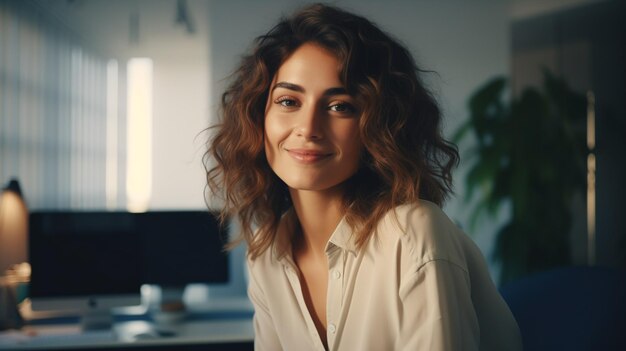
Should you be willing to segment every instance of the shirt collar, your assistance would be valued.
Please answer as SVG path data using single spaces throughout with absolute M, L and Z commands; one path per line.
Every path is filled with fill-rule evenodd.
M 351 253 L 356 255 L 356 246 L 353 229 L 351 227 L 347 222 L 345 216 L 344 216 L 339 223 L 335 229 L 329 240 L 326 247 L 326 252 L 329 252 L 332 248 L 334 246 L 338 247 Z
M 291 266 L 295 266 L 291 250 L 291 239 L 293 234 L 293 230 L 289 230 L 291 218 L 283 218 L 286 220 L 279 226 L 273 247 L 273 254 L 276 260 L 284 265 Z M 345 215 L 337 225 L 326 246 L 325 251 L 328 253 L 336 247 L 349 252 L 354 255 L 356 255 L 357 249 L 353 230 L 346 220 Z M 295 212 L 291 212 L 286 215 L 295 215 Z

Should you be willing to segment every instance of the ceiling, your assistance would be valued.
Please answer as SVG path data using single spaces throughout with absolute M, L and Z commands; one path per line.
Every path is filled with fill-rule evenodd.
M 85 46 L 120 58 L 147 55 L 154 56 L 172 55 L 177 56 L 207 56 L 209 48 L 209 30 L 208 15 L 209 7 L 220 3 L 210 2 L 206 0 L 181 0 L 185 5 L 196 32 L 189 33 L 184 24 L 176 22 L 178 0 L 32 0 L 48 14 L 62 22 L 81 38 Z M 518 19 L 550 12 L 591 2 L 598 2 L 604 0 L 504 0 L 509 2 L 509 12 L 511 19 Z M 501 0 L 480 0 L 484 1 L 503 1 Z
M 185 24 L 176 22 L 178 0 L 37 0 L 33 0 L 49 15 L 61 22 L 77 35 L 86 47 L 117 57 L 179 55 L 183 52 L 187 55 L 208 55 L 208 2 L 201 0 L 183 0 L 195 30 L 190 34 Z

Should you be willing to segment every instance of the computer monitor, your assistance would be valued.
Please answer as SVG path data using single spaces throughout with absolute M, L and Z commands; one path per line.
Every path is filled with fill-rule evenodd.
M 180 311 L 185 309 L 183 302 L 184 289 L 188 284 L 199 283 L 221 284 L 229 282 L 229 274 L 228 257 L 224 249 L 224 245 L 227 240 L 227 228 L 220 225 L 217 219 L 217 214 L 204 211 L 159 211 L 140 214 L 136 217 L 142 245 L 142 283 L 160 286 L 160 307 L 165 311 Z M 159 308 L 154 312 L 162 312 Z
M 140 237 L 133 214 L 122 212 L 81 212 L 55 211 L 53 212 L 34 212 L 30 214 L 29 227 L 29 258 L 32 270 L 29 291 L 33 310 L 56 310 L 81 313 L 84 329 L 107 328 L 111 323 L 110 308 L 140 304 L 141 270 L 140 252 L 141 248 Z
M 106 322 L 102 320 L 102 314 L 110 315 L 110 307 L 138 305 L 140 301 L 140 289 L 142 284 L 154 284 L 165 288 L 182 290 L 189 283 L 206 283 L 211 284 L 228 282 L 228 257 L 223 248 L 227 235 L 227 228 L 219 225 L 215 215 L 206 211 L 166 211 L 139 213 L 93 211 L 65 212 L 61 211 L 31 212 L 29 250 L 32 269 L 30 292 L 33 310 L 79 310 L 83 315 L 83 324 L 86 328 L 105 327 Z
M 158 285 L 165 288 L 173 288 L 184 287 L 188 284 L 197 283 L 227 283 L 229 279 L 228 272 L 228 257 L 224 249 L 227 238 L 227 228 L 219 224 L 215 214 L 204 211 L 157 211 L 137 214 L 137 227 L 140 234 L 142 260 L 142 283 Z

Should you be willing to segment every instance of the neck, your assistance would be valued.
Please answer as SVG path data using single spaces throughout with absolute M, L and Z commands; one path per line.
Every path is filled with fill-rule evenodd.
M 333 232 L 343 215 L 343 198 L 344 192 L 342 187 L 337 187 L 323 191 L 307 191 L 290 189 L 290 193 L 296 214 L 302 230 L 302 239 L 297 248 L 317 257 L 325 257 L 325 247 Z

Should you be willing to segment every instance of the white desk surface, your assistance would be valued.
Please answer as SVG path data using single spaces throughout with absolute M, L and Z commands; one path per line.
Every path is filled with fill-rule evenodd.
M 12 330 L 0 332 L 0 350 L 14 350 L 27 349 L 31 350 L 48 349 L 70 350 L 74 348 L 97 347 L 118 347 L 131 348 L 136 346 L 200 344 L 237 342 L 252 342 L 254 338 L 253 326 L 251 317 L 239 317 L 224 319 L 211 318 L 205 319 L 192 318 L 180 322 L 156 326 L 151 322 L 143 320 L 136 320 L 116 322 L 110 330 L 89 331 L 83 332 L 78 324 L 57 324 L 29 325 L 19 330 Z M 136 338 L 137 335 L 152 328 L 173 333 L 173 335 L 150 338 Z M 239 302 L 232 302 L 224 301 L 221 311 L 226 312 L 228 305 L 237 306 Z M 199 312 L 210 312 L 215 310 L 211 306 Z

